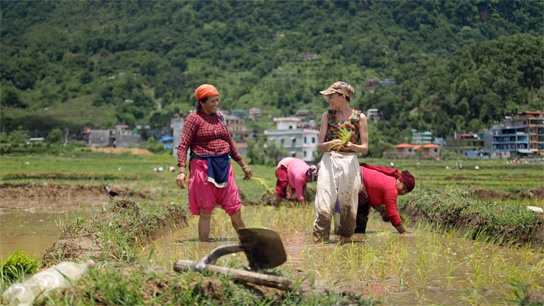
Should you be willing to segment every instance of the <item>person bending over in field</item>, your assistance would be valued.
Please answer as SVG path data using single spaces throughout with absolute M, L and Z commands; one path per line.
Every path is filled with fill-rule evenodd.
M 314 165 L 310 166 L 302 159 L 290 157 L 285 157 L 278 164 L 275 172 L 277 180 L 275 191 L 276 194 L 275 207 L 278 208 L 283 198 L 290 198 L 295 190 L 297 197 L 297 201 L 302 203 L 308 200 L 311 195 L 307 189 L 307 182 L 312 182 L 317 180 L 318 170 Z
M 185 189 L 187 177 L 186 171 L 187 159 L 187 153 L 190 148 L 190 159 L 189 157 L 190 174 L 188 187 L 189 203 L 190 212 L 194 215 L 199 215 L 198 233 L 200 241 L 209 242 L 211 215 L 216 203 L 226 211 L 231 219 L 232 225 L 236 231 L 246 226 L 241 214 L 241 202 L 234 178 L 231 157 L 240 166 L 245 175 L 244 179 L 250 179 L 253 175 L 251 169 L 246 164 L 235 147 L 228 130 L 223 115 L 217 110 L 220 102 L 218 90 L 212 85 L 204 84 L 195 89 L 196 103 L 196 110 L 186 118 L 178 148 L 178 159 L 179 173 L 176 179 L 176 183 L 180 188 Z
M 415 179 L 411 173 L 407 170 L 400 172 L 396 169 L 361 163 L 360 165 L 361 175 L 364 179 L 358 197 L 358 206 L 355 233 L 365 233 L 369 215 L 370 207 L 373 207 L 380 212 L 384 221 L 390 221 L 400 234 L 408 233 L 404 227 L 397 208 L 397 199 L 398 195 L 403 195 L 413 190 L 415 186 Z

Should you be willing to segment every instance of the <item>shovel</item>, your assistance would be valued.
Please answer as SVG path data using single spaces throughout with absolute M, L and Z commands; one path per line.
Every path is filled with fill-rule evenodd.
M 250 270 L 254 271 L 276 267 L 286 262 L 287 256 L 281 239 L 276 231 L 266 228 L 243 228 L 238 231 L 240 245 L 231 245 L 221 246 L 214 249 L 206 256 L 194 264 L 193 269 L 199 271 L 205 270 L 207 264 L 212 264 L 220 257 L 225 255 L 243 251 L 248 259 Z

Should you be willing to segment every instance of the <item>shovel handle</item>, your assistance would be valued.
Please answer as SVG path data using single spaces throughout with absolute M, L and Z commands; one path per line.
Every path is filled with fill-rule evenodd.
M 239 245 L 227 245 L 218 247 L 211 251 L 212 252 L 194 264 L 193 269 L 199 271 L 205 270 L 206 265 L 215 263 L 219 257 L 229 254 L 243 251 L 243 248 Z
M 237 280 L 248 283 L 270 287 L 286 291 L 294 290 L 295 286 L 294 281 L 288 278 L 284 277 L 269 275 L 248 271 L 223 267 L 214 265 L 206 265 L 206 270 L 215 273 L 225 274 Z M 190 271 L 195 263 L 194 261 L 186 260 L 178 260 L 174 263 L 173 267 L 176 272 Z

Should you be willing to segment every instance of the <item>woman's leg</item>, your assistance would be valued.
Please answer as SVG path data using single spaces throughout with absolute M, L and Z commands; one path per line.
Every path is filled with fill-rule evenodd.
M 334 172 L 332 160 L 330 153 L 326 152 L 323 156 L 319 167 L 319 171 L 315 201 L 315 215 L 313 231 L 313 238 L 315 243 L 325 242 L 329 240 L 332 216 L 334 212 L 334 208 L 336 203 L 337 194 L 334 179 Z
M 361 186 L 360 167 L 356 155 L 345 156 L 338 160 L 338 199 L 340 211 L 340 226 L 338 230 L 338 234 L 343 242 L 348 242 L 353 234 L 356 226 L 357 209 L 358 201 L 358 196 Z
M 245 228 L 245 223 L 243 219 L 242 220 L 241 210 L 239 210 L 231 216 L 231 219 L 232 225 L 238 234 L 238 230 L 242 228 Z
M 210 227 L 211 221 L 211 212 L 208 213 L 201 209 L 200 212 L 198 228 L 200 241 L 205 242 L 209 242 Z
M 275 207 L 278 209 L 281 203 L 281 200 L 287 196 L 288 180 L 287 173 L 287 169 L 286 167 L 282 165 L 276 169 L 275 174 L 277 178 L 277 181 L 275 189 L 276 196 L 275 203 Z
M 368 200 L 365 204 L 361 205 L 358 206 L 357 214 L 356 223 L 355 233 L 366 233 L 367 224 L 368 220 L 370 204 Z

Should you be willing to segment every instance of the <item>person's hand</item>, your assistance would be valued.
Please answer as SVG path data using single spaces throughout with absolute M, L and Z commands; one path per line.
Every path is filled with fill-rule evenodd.
M 348 142 L 347 144 L 342 145 L 341 150 L 344 151 L 353 151 L 353 144 L 352 142 Z
M 334 150 L 338 150 L 342 148 L 342 140 L 338 139 L 334 139 L 330 141 L 329 140 L 330 145 L 328 151 Z
M 185 189 L 186 173 L 184 172 L 180 172 L 176 178 L 176 183 L 181 189 Z
M 401 236 L 406 237 L 412 237 L 416 236 L 416 234 L 412 232 L 410 232 L 406 231 L 402 233 Z
M 248 180 L 252 178 L 253 176 L 253 174 L 250 168 L 248 167 L 250 166 L 245 166 L 241 168 L 244 172 L 244 180 Z

